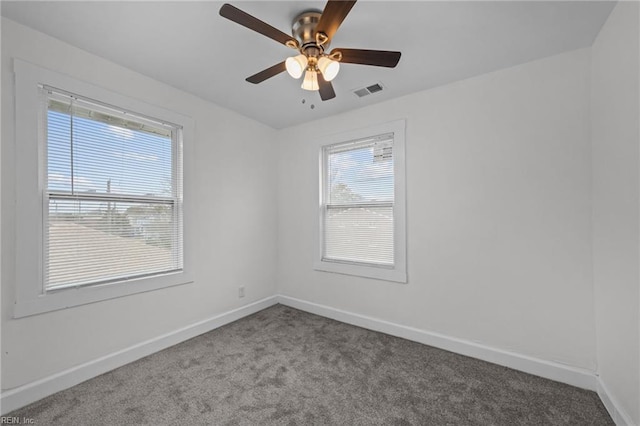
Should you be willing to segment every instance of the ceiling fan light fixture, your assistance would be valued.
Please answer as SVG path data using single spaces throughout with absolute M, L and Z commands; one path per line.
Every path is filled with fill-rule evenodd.
M 337 75 L 339 71 L 340 67 L 339 62 L 333 60 L 323 55 L 318 61 L 318 68 L 323 75 L 324 79 L 328 82 L 333 80 Z
M 334 48 L 328 55 L 326 52 L 336 32 L 353 7 L 357 0 L 328 0 L 323 10 L 307 10 L 298 15 L 293 22 L 290 35 L 227 3 L 221 6 L 219 12 L 220 16 L 297 51 L 296 55 L 289 58 L 246 78 L 247 83 L 258 84 L 285 71 L 297 80 L 305 74 L 301 87 L 305 90 L 318 91 L 322 102 L 336 97 L 331 81 L 338 75 L 341 63 L 394 68 L 400 59 L 401 52 L 391 51 L 360 49 Z
M 305 55 L 301 54 L 296 56 L 287 58 L 285 62 L 285 66 L 287 71 L 290 76 L 296 79 L 300 78 L 304 72 L 307 67 L 307 63 L 308 61 Z
M 311 91 L 315 91 L 319 90 L 319 88 L 317 76 L 317 71 L 307 70 L 302 84 L 301 87 L 302 89 Z

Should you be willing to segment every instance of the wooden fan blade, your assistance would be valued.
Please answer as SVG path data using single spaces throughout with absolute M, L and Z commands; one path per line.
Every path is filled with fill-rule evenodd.
M 401 56 L 401 52 L 391 51 L 356 49 L 347 49 L 337 48 L 330 51 L 332 56 L 335 52 L 339 52 L 343 55 L 340 60 L 341 63 L 349 63 L 393 68 L 397 65 Z
M 298 42 L 290 36 L 266 23 L 239 9 L 229 4 L 224 4 L 220 9 L 219 13 L 221 16 L 272 39 L 280 43 L 287 45 L 287 42 L 293 43 L 297 46 Z
M 335 0 L 329 0 L 326 5 L 322 13 L 319 21 L 315 29 L 316 32 L 321 32 L 327 35 L 329 41 L 331 40 L 341 24 L 356 2 L 356 0 L 351 1 Z
M 253 75 L 245 79 L 250 83 L 257 84 L 274 76 L 286 70 L 285 61 L 277 64 L 264 70 Z
M 322 73 L 318 73 L 317 76 L 318 80 L 319 90 L 320 96 L 323 101 L 329 100 L 335 98 L 336 95 L 331 82 L 326 81 L 323 76 Z

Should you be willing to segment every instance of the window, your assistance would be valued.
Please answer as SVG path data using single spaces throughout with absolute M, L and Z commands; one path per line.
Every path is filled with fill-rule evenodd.
M 50 291 L 73 287 L 105 283 L 182 270 L 181 184 L 179 127 L 127 112 L 48 87 L 41 87 L 42 108 L 46 126 L 41 133 L 47 153 L 45 204 L 46 217 L 44 241 L 44 291 Z
M 319 220 L 320 234 L 316 269 L 394 281 L 406 282 L 404 226 L 404 121 L 381 126 L 377 128 L 338 136 L 340 142 L 324 145 L 321 149 L 320 205 Z
M 183 142 L 193 137 L 193 121 L 187 117 L 19 60 L 14 58 L 16 94 L 16 210 L 19 214 L 16 219 L 16 300 L 13 317 L 21 317 L 192 282 L 183 216 L 190 214 L 183 199 Z

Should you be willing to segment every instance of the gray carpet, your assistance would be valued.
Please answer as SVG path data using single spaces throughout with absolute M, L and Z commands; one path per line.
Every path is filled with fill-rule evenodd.
M 381 425 L 613 425 L 612 421 L 595 393 L 405 340 L 355 327 L 279 305 L 270 308 L 65 390 L 14 412 L 9 415 L 33 418 L 38 425 Z

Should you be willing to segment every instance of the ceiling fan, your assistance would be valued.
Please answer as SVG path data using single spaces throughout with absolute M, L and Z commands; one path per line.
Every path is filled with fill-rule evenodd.
M 329 0 L 322 11 L 305 11 L 296 17 L 292 25 L 292 37 L 266 23 L 229 4 L 224 4 L 219 11 L 221 16 L 259 33 L 299 52 L 299 54 L 288 58 L 284 61 L 263 70 L 247 78 L 248 82 L 258 84 L 286 70 L 291 77 L 298 79 L 304 74 L 302 89 L 318 91 L 323 101 L 335 98 L 335 93 L 331 82 L 339 72 L 340 63 L 360 64 L 393 68 L 399 61 L 402 52 L 375 50 L 334 48 L 330 53 L 326 53 L 331 40 L 356 1 Z

